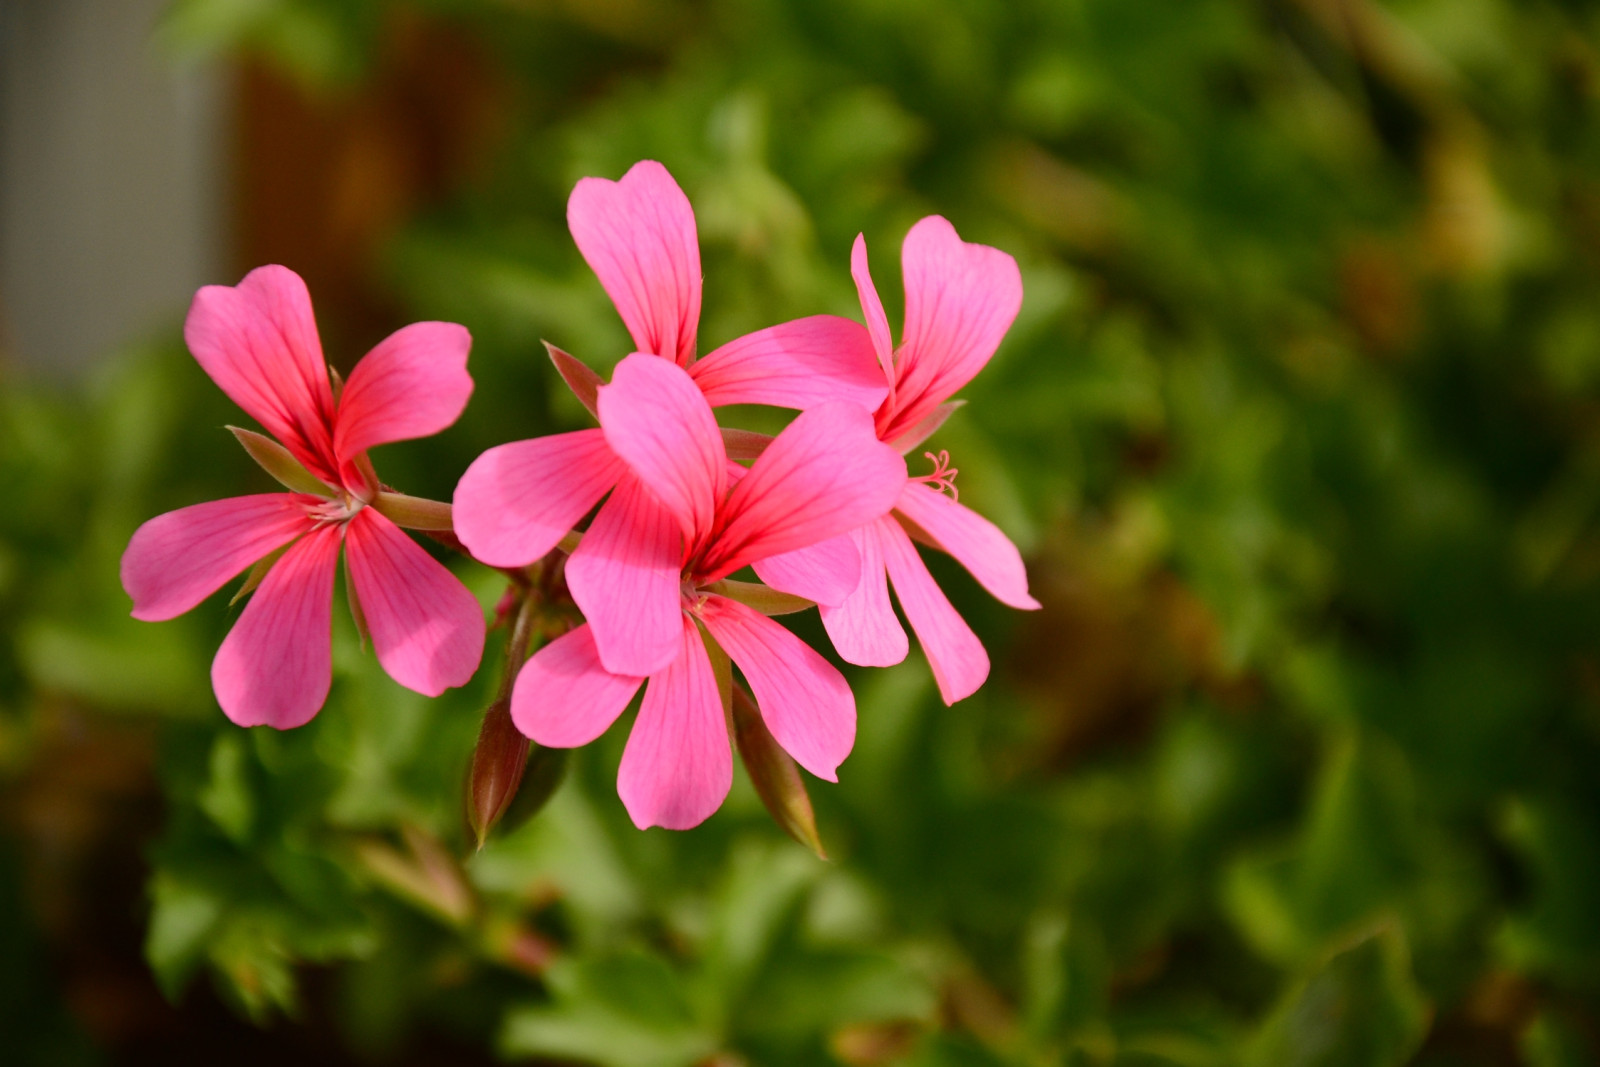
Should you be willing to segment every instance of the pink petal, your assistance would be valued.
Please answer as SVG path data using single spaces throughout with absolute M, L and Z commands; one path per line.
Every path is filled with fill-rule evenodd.
M 875 360 L 871 339 L 857 322 L 831 315 L 818 315 L 792 321 L 751 333 L 725 344 L 692 365 L 690 372 L 712 406 L 735 404 L 761 404 L 802 410 L 830 400 L 845 400 L 874 411 L 888 394 L 886 380 Z
M 803 412 L 771 444 L 734 488 L 719 516 L 717 534 L 705 553 L 699 576 L 708 581 L 723 577 L 749 562 L 785 553 L 841 534 L 885 514 L 906 479 L 904 459 L 876 438 L 871 415 L 858 406 L 834 401 Z
M 346 554 L 351 579 L 379 661 L 389 675 L 402 685 L 428 696 L 439 696 L 445 689 L 464 685 L 476 671 L 483 653 L 485 630 L 483 611 L 476 599 L 456 577 L 388 519 L 370 507 L 359 511 L 346 527 Z
M 785 751 L 812 774 L 829 781 L 837 781 L 836 768 L 850 753 L 855 738 L 856 710 L 853 694 L 841 673 L 790 631 L 745 605 L 713 595 L 700 605 L 700 615 L 710 633 L 738 666 L 748 680 L 767 727 Z
M 590 177 L 579 180 L 568 202 L 568 224 L 578 248 L 616 306 L 638 351 L 666 357 L 685 367 L 693 360 L 701 301 L 702 275 L 694 215 L 688 199 L 661 163 L 646 160 L 636 164 L 617 182 Z
M 465 367 L 472 340 L 466 328 L 453 323 L 422 322 L 406 326 L 387 337 L 358 362 L 348 377 L 340 398 L 335 421 L 334 450 L 341 463 L 376 445 L 434 435 L 453 424 L 463 411 L 474 387 Z
M 644 829 L 657 824 L 669 829 L 687 829 L 699 824 L 718 809 L 732 783 L 731 747 L 718 688 L 704 645 L 693 621 L 681 613 L 677 654 L 664 669 L 651 677 L 620 764 L 617 791 L 637 828 Z
M 146 521 L 134 534 L 121 560 L 121 583 L 134 603 L 132 617 L 147 621 L 169 620 L 193 608 L 247 567 L 311 529 L 315 524 L 304 508 L 316 498 L 286 493 L 274 493 L 218 500 L 176 510 Z
M 602 664 L 613 673 L 645 678 L 663 667 L 678 653 L 680 624 L 682 540 L 676 520 L 633 476 L 625 474 L 596 516 L 566 566 L 566 580 L 573 597 L 590 624 Z
M 222 708 L 231 720 L 241 726 L 269 725 L 279 729 L 295 728 L 309 721 L 323 707 L 331 684 L 331 606 L 341 527 L 328 524 L 306 535 L 274 564 L 218 650 L 212 669 L 213 689 Z
M 886 382 L 895 381 L 892 334 L 884 308 L 870 273 L 864 235 L 858 234 L 852 247 L 851 272 L 856 286 L 874 351 Z
M 820 616 L 836 651 L 846 662 L 862 666 L 885 667 L 900 663 L 907 655 L 909 642 L 890 601 L 881 542 L 885 523 L 898 529 L 892 518 L 885 517 L 851 532 L 861 558 L 861 580 L 853 593 L 839 606 L 820 605 Z
M 924 650 L 944 701 L 949 705 L 969 696 L 980 687 L 988 675 L 990 663 L 983 646 L 937 585 L 906 533 L 895 524 L 885 523 L 880 526 L 880 544 L 889 576 L 901 605 Z
M 511 706 L 512 719 L 520 731 L 540 745 L 565 748 L 582 746 L 600 737 L 623 711 L 644 678 L 611 674 L 601 665 L 589 625 L 582 625 L 543 647 L 526 662 L 515 683 Z
M 1020 554 L 1014 544 L 991 521 L 924 484 L 908 480 L 895 509 L 926 532 L 938 547 L 956 559 L 996 598 L 1013 607 L 1027 610 L 1038 609 L 1040 605 L 1028 592 L 1027 576 Z
M 237 287 L 205 286 L 196 294 L 185 324 L 185 342 L 205 371 L 229 397 L 289 449 L 301 463 L 324 481 L 338 484 L 330 437 L 334 404 L 309 296 L 300 276 L 282 266 L 264 266 L 249 273 Z
M 652 494 L 679 521 L 685 540 L 692 545 L 710 533 L 717 506 L 726 494 L 728 461 L 719 428 L 708 404 L 687 372 L 675 365 L 649 355 L 635 353 L 622 360 L 615 369 L 611 385 L 600 387 L 598 399 L 599 418 L 608 443 Z
M 897 437 L 972 379 L 993 355 L 1020 308 L 1022 296 L 1021 276 L 1014 258 L 998 249 L 963 242 L 949 222 L 938 216 L 928 216 L 912 227 L 905 240 L 902 259 L 906 296 L 906 317 L 894 424 L 884 435 L 887 440 Z
M 626 472 L 626 466 L 608 447 L 602 430 L 590 429 L 506 444 L 489 449 L 469 466 L 454 492 L 452 516 L 455 531 L 477 560 L 498 567 L 522 567 L 545 556 Z
M 763 582 L 775 589 L 811 600 L 820 605 L 836 605 L 842 603 L 855 589 L 861 577 L 861 558 L 851 535 L 846 534 L 830 538 L 809 546 L 755 561 L 752 566 Z

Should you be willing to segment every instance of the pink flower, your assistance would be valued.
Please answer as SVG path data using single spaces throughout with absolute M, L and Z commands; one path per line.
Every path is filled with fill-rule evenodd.
M 982 645 L 939 588 L 911 542 L 913 537 L 956 558 L 994 597 L 1015 608 L 1037 609 L 1018 550 L 995 525 L 940 491 L 954 491 L 954 472 L 941 454 L 931 475 L 906 481 L 892 513 L 852 532 L 863 565 L 860 586 L 840 603 L 821 605 L 823 623 L 842 658 L 858 665 L 886 666 L 902 661 L 909 645 L 888 598 L 890 582 L 927 656 L 943 699 L 949 704 L 973 694 L 987 677 L 990 661 Z M 1021 279 L 1014 258 L 996 249 L 963 242 L 946 219 L 931 215 L 919 221 L 905 236 L 902 258 L 906 303 L 905 328 L 900 348 L 894 349 L 887 318 L 869 273 L 864 238 L 858 235 L 852 253 L 852 270 L 866 318 L 867 330 L 890 391 L 874 417 L 879 438 L 906 454 L 933 433 L 958 405 L 946 402 L 989 361 L 1021 306 Z
M 512 715 L 519 729 L 541 744 L 562 748 L 587 744 L 606 730 L 648 678 L 646 692 L 619 769 L 618 791 L 636 825 L 685 829 L 701 822 L 718 808 L 731 783 L 731 754 L 721 698 L 700 627 L 710 634 L 745 675 L 772 735 L 800 765 L 830 782 L 854 743 L 855 703 L 843 676 L 790 632 L 746 605 L 720 594 L 718 582 L 747 564 L 776 564 L 819 542 L 836 546 L 830 561 L 841 574 L 813 573 L 809 562 L 790 560 L 798 582 L 848 591 L 858 576 L 848 540 L 837 536 L 888 511 L 905 480 L 903 459 L 876 439 L 867 410 L 843 401 L 819 405 L 803 413 L 777 437 L 748 471 L 729 462 L 712 412 L 688 373 L 665 361 L 637 353 L 624 360 L 598 399 L 603 435 L 617 461 L 627 466 L 617 493 L 628 497 L 627 521 L 585 533 L 579 554 L 598 536 L 609 542 L 604 561 L 584 578 L 599 616 L 580 600 L 590 621 L 540 650 L 523 668 L 512 695 Z M 613 669 L 599 640 L 603 627 L 625 647 L 642 639 L 644 620 L 664 611 L 670 623 L 670 653 L 648 671 Z M 673 562 L 664 580 L 641 581 L 638 573 L 655 567 L 664 554 Z
M 371 446 L 438 433 L 460 416 L 473 387 L 465 368 L 471 337 L 459 324 L 415 323 L 391 335 L 363 357 L 337 394 L 325 366 L 307 289 L 298 275 L 278 265 L 253 270 L 237 287 L 209 286 L 198 291 L 184 327 L 188 347 L 211 378 L 288 450 L 279 463 L 302 492 L 254 495 L 194 505 L 150 519 L 135 532 L 122 559 L 121 576 L 137 619 L 168 620 L 195 607 L 246 567 L 282 549 L 215 656 L 211 678 L 220 705 L 234 723 L 288 728 L 303 725 L 322 707 L 331 684 L 331 607 L 336 563 L 343 542 L 353 607 L 359 605 L 381 665 L 401 685 L 431 696 L 468 681 L 480 661 L 485 633 L 481 607 L 453 575 L 370 505 L 381 489 L 366 453 Z
M 859 324 L 836 316 L 812 316 L 746 335 L 695 361 L 695 338 L 701 299 L 701 273 L 694 216 L 688 200 L 661 164 L 644 160 L 619 180 L 581 179 L 568 202 L 569 223 L 575 240 L 619 310 L 640 353 L 662 356 L 686 371 L 708 405 L 754 403 L 802 409 L 847 400 L 870 411 L 888 395 L 871 343 Z M 551 551 L 582 517 L 611 492 L 565 569 L 571 591 L 590 622 L 602 661 L 614 672 L 645 677 L 677 656 L 679 625 L 673 599 L 644 595 L 646 590 L 676 589 L 680 562 L 675 544 L 642 538 L 642 529 L 671 530 L 670 518 L 638 484 L 600 430 L 587 430 L 501 445 L 484 452 L 465 472 L 454 497 L 455 531 L 477 559 L 498 567 L 524 567 Z M 804 575 L 778 561 L 771 565 L 775 587 L 836 604 L 849 592 L 827 568 L 811 566 Z M 555 354 L 558 367 L 592 411 L 600 380 L 564 354 Z M 822 550 L 835 558 L 856 553 L 843 543 Z M 806 578 L 821 574 L 821 587 Z

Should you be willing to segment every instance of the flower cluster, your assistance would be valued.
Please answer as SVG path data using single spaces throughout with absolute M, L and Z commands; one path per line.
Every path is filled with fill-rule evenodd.
M 759 330 L 696 358 L 702 280 L 695 220 L 688 200 L 661 164 L 641 161 L 618 181 L 584 178 L 569 199 L 568 221 L 578 248 L 619 311 L 634 344 L 606 382 L 578 360 L 552 347 L 556 368 L 599 423 L 596 428 L 503 444 L 481 455 L 462 476 L 451 507 L 400 495 L 378 481 L 366 449 L 443 430 L 461 414 L 473 386 L 465 368 L 469 337 L 461 326 L 425 322 L 402 329 L 365 356 L 344 384 L 324 365 L 304 284 L 281 266 L 255 270 L 237 288 L 209 287 L 198 293 L 185 330 L 191 351 L 221 388 L 278 440 L 235 429 L 250 453 L 292 491 L 199 504 L 150 520 L 134 535 L 122 563 L 136 618 L 165 620 L 190 609 L 248 566 L 253 596 L 216 656 L 212 678 L 222 709 L 240 725 L 300 726 L 317 712 L 329 692 L 330 601 L 342 542 L 352 611 L 386 671 L 400 683 L 430 696 L 469 680 L 482 657 L 483 612 L 451 573 L 396 527 L 426 530 L 511 577 L 510 605 L 572 605 L 583 620 L 573 627 L 552 610 L 537 652 L 512 647 L 502 704 L 519 732 L 543 747 L 568 749 L 597 739 L 645 691 L 619 767 L 618 791 L 635 825 L 690 828 L 717 810 L 732 783 L 732 730 L 769 807 L 780 810 L 769 781 L 789 760 L 830 782 L 854 744 L 856 707 L 846 679 L 827 659 L 769 616 L 816 607 L 837 655 L 854 665 L 883 666 L 903 660 L 909 644 L 888 597 L 891 585 L 948 703 L 973 694 L 990 670 L 986 651 L 933 580 L 913 541 L 950 554 L 1004 604 L 1034 609 L 1019 552 L 995 526 L 958 502 L 948 453 L 924 453 L 933 470 L 912 475 L 906 461 L 959 404 L 950 398 L 989 361 L 1021 305 L 1021 275 L 1009 254 L 964 241 L 937 215 L 918 221 L 904 240 L 905 325 L 897 347 L 858 237 L 850 261 L 866 324 L 822 314 Z M 775 438 L 719 426 L 714 407 L 762 404 L 799 412 Z M 735 578 L 747 566 L 760 581 Z

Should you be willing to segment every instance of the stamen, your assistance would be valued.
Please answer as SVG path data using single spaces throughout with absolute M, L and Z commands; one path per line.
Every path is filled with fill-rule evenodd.
M 948 492 L 954 500 L 959 501 L 959 494 L 955 481 L 960 470 L 950 466 L 950 458 L 948 450 L 942 450 L 936 455 L 930 452 L 925 452 L 924 457 L 934 464 L 934 470 L 929 474 L 916 479 L 940 492 Z
M 315 504 L 305 506 L 306 513 L 320 525 L 347 522 L 366 505 L 363 501 L 346 496 L 342 498 L 322 500 Z

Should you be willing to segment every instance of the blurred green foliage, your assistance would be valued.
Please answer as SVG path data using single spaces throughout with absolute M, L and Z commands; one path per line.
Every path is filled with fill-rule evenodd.
M 633 831 L 613 791 L 623 729 L 580 754 L 546 811 L 469 856 L 461 781 L 494 671 L 434 702 L 396 687 L 338 624 L 333 698 L 312 725 L 286 734 L 232 728 L 212 704 L 206 665 L 230 618 L 224 596 L 171 624 L 134 623 L 117 582 L 117 557 L 137 523 L 171 507 L 268 487 L 219 427 L 239 417 L 176 345 L 161 344 L 120 361 L 85 399 L 11 388 L 0 401 L 0 766 L 20 780 L 62 707 L 159 722 L 165 827 L 151 854 L 147 958 L 173 998 L 203 972 L 256 1021 L 299 1012 L 305 967 L 331 965 L 333 1011 L 351 1047 L 381 1060 L 429 1029 L 512 1056 L 633 1065 L 829 1063 L 1215 1065 L 1586 1064 L 1600 1059 L 1600 4 L 1574 0 L 763 0 L 708 2 L 453 0 L 178 0 L 164 29 L 177 48 L 254 50 L 326 100 L 362 91 L 404 19 L 471 40 L 504 84 L 492 165 L 405 224 L 372 267 L 412 318 L 451 318 L 473 330 L 476 395 L 462 423 L 438 439 L 388 448 L 377 463 L 393 485 L 440 498 L 483 447 L 585 424 L 539 354 L 544 337 L 602 368 L 627 351 L 626 333 L 564 231 L 564 199 L 576 178 L 661 159 L 696 204 L 706 269 L 701 351 L 749 329 L 820 310 L 856 315 L 847 249 L 864 231 L 894 321 L 898 238 L 930 211 L 1022 262 L 1027 299 L 1017 326 L 935 445 L 952 450 L 964 496 L 1022 544 L 1044 612 L 1023 618 L 992 603 L 958 568 L 934 566 L 998 664 L 985 691 L 946 709 L 919 662 L 856 674 L 861 733 L 838 786 L 812 786 L 830 864 L 783 839 L 742 777 L 724 810 L 695 832 Z M 28 944 L 0 938 L 0 979 L 16 985 Z M 493 575 L 457 567 L 490 606 Z M 38 1047 L 60 1040 L 56 1016 L 40 1013 Z

